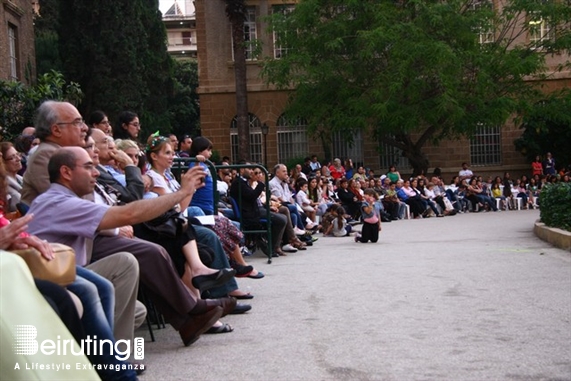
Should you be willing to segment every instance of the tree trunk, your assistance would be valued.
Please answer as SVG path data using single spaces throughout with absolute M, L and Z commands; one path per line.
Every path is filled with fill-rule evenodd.
M 403 151 L 403 155 L 408 159 L 410 164 L 413 168 L 412 176 L 414 177 L 420 175 L 426 175 L 429 167 L 429 161 L 425 154 L 423 153 L 421 148 L 416 145 L 410 145 L 407 149 Z
M 245 9 L 244 0 L 226 0 L 226 13 L 231 23 L 233 44 L 234 63 L 236 94 L 236 100 L 238 144 L 238 159 L 250 160 L 250 137 L 248 107 L 247 86 L 247 73 L 246 58 L 244 42 L 244 31 Z

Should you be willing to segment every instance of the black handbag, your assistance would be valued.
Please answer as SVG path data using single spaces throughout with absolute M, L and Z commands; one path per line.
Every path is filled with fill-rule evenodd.
M 162 235 L 170 237 L 175 237 L 180 234 L 187 230 L 188 224 L 188 220 L 179 212 L 173 208 L 168 211 L 157 217 L 149 221 L 142 223 L 146 228 Z

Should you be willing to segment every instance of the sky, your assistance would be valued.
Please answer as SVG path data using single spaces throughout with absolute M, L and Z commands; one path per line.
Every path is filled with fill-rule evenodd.
M 164 14 L 174 3 L 174 0 L 159 0 L 159 7 L 160 11 Z M 184 0 L 177 0 L 178 3 L 182 11 L 185 12 L 185 5 L 186 1 Z M 192 7 L 194 8 L 194 7 L 191 2 L 189 2 Z M 194 10 L 192 8 L 191 12 Z

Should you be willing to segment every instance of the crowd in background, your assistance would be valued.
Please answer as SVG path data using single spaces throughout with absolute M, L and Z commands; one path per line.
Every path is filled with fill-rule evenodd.
M 73 233 L 71 221 L 89 226 L 76 234 L 90 239 L 91 249 L 85 241 L 63 239 L 62 244 L 77 244 L 76 254 L 81 256 L 77 275 L 94 284 L 110 275 L 90 267 L 122 248 L 123 256 L 137 268 L 141 283 L 159 310 L 180 334 L 185 345 L 190 345 L 203 333 L 229 333 L 234 328 L 219 320 L 224 314 L 248 312 L 250 305 L 238 303 L 235 299 L 253 299 L 253 295 L 239 289 L 235 277 L 261 278 L 265 276 L 245 260 L 258 248 L 277 257 L 304 250 L 316 243 L 318 231 L 325 237 L 351 237 L 358 243 L 378 242 L 382 223 L 406 219 L 453 216 L 462 213 L 538 208 L 542 188 L 546 183 L 569 182 L 569 168 L 559 167 L 550 153 L 533 161 L 529 175 L 513 178 L 507 173 L 494 177 L 474 174 L 467 163 L 447 182 L 438 167 L 431 175 L 403 176 L 394 165 L 380 176 L 363 166 L 355 166 L 351 159 L 320 163 L 316 154 L 291 168 L 281 163 L 270 169 L 269 189 L 265 189 L 265 174 L 254 166 L 232 169 L 231 164 L 253 164 L 246 161 L 232 163 L 224 156 L 214 174 L 204 162 L 211 159 L 214 148 L 208 138 L 153 134 L 142 141 L 139 136 L 141 126 L 137 114 L 127 111 L 121 113 L 113 129 L 105 112 L 96 111 L 85 121 L 73 106 L 67 103 L 47 102 L 40 108 L 36 126 L 26 128 L 14 141 L 0 143 L 0 203 L 1 211 L 0 248 L 7 249 L 27 245 L 52 255 L 40 242 Z M 142 323 L 147 310 L 131 297 L 120 296 L 117 288 L 126 286 L 113 283 L 108 291 L 122 297 L 132 309 L 114 315 L 107 305 L 107 322 L 89 318 L 89 310 L 75 317 L 75 338 L 82 337 L 96 325 L 106 325 L 113 339 L 132 340 L 134 327 Z M 167 238 L 144 219 L 155 205 L 166 205 L 167 200 L 177 200 L 170 206 L 171 216 L 184 215 L 184 225 L 179 225 L 175 236 Z M 51 213 L 43 222 L 53 220 L 52 227 L 34 223 L 31 216 L 22 217 L 30 207 L 37 218 L 47 207 L 51 193 L 93 213 L 101 218 L 95 225 L 88 214 L 81 215 L 62 206 L 61 216 Z M 243 234 L 242 230 L 261 227 L 266 219 L 264 204 L 270 207 L 272 248 L 264 234 Z M 148 206 L 142 217 L 105 217 L 117 208 L 136 208 L 136 204 Z M 194 158 L 198 163 L 189 165 L 185 174 L 173 174 L 172 168 L 175 158 Z M 134 373 L 101 373 L 103 379 L 137 379 Z M 88 160 L 80 166 L 88 173 L 80 177 L 75 166 L 65 164 L 69 158 Z M 21 236 L 14 228 L 30 221 L 30 231 Z M 136 297 L 139 276 L 129 286 Z M 125 332 L 118 332 L 117 326 L 126 326 Z M 102 298 L 102 292 L 89 297 Z M 213 217 L 206 223 L 205 216 Z

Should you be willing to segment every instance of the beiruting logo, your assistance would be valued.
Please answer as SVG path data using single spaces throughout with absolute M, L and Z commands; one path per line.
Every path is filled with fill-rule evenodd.
M 114 355 L 117 360 L 124 361 L 130 357 L 131 353 L 131 343 L 126 340 L 118 340 L 114 343 L 110 340 L 98 340 L 96 336 L 86 338 L 81 340 L 79 345 L 80 349 L 76 351 L 74 346 L 75 340 L 63 339 L 58 335 L 56 340 L 45 340 L 41 342 L 37 342 L 37 328 L 33 325 L 15 325 L 16 330 L 14 340 L 14 353 L 21 355 L 34 355 L 40 352 L 44 355 L 73 355 L 78 356 L 82 355 L 95 356 L 104 353 Z M 134 338 L 133 358 L 136 360 L 144 360 L 144 339 L 140 337 Z

